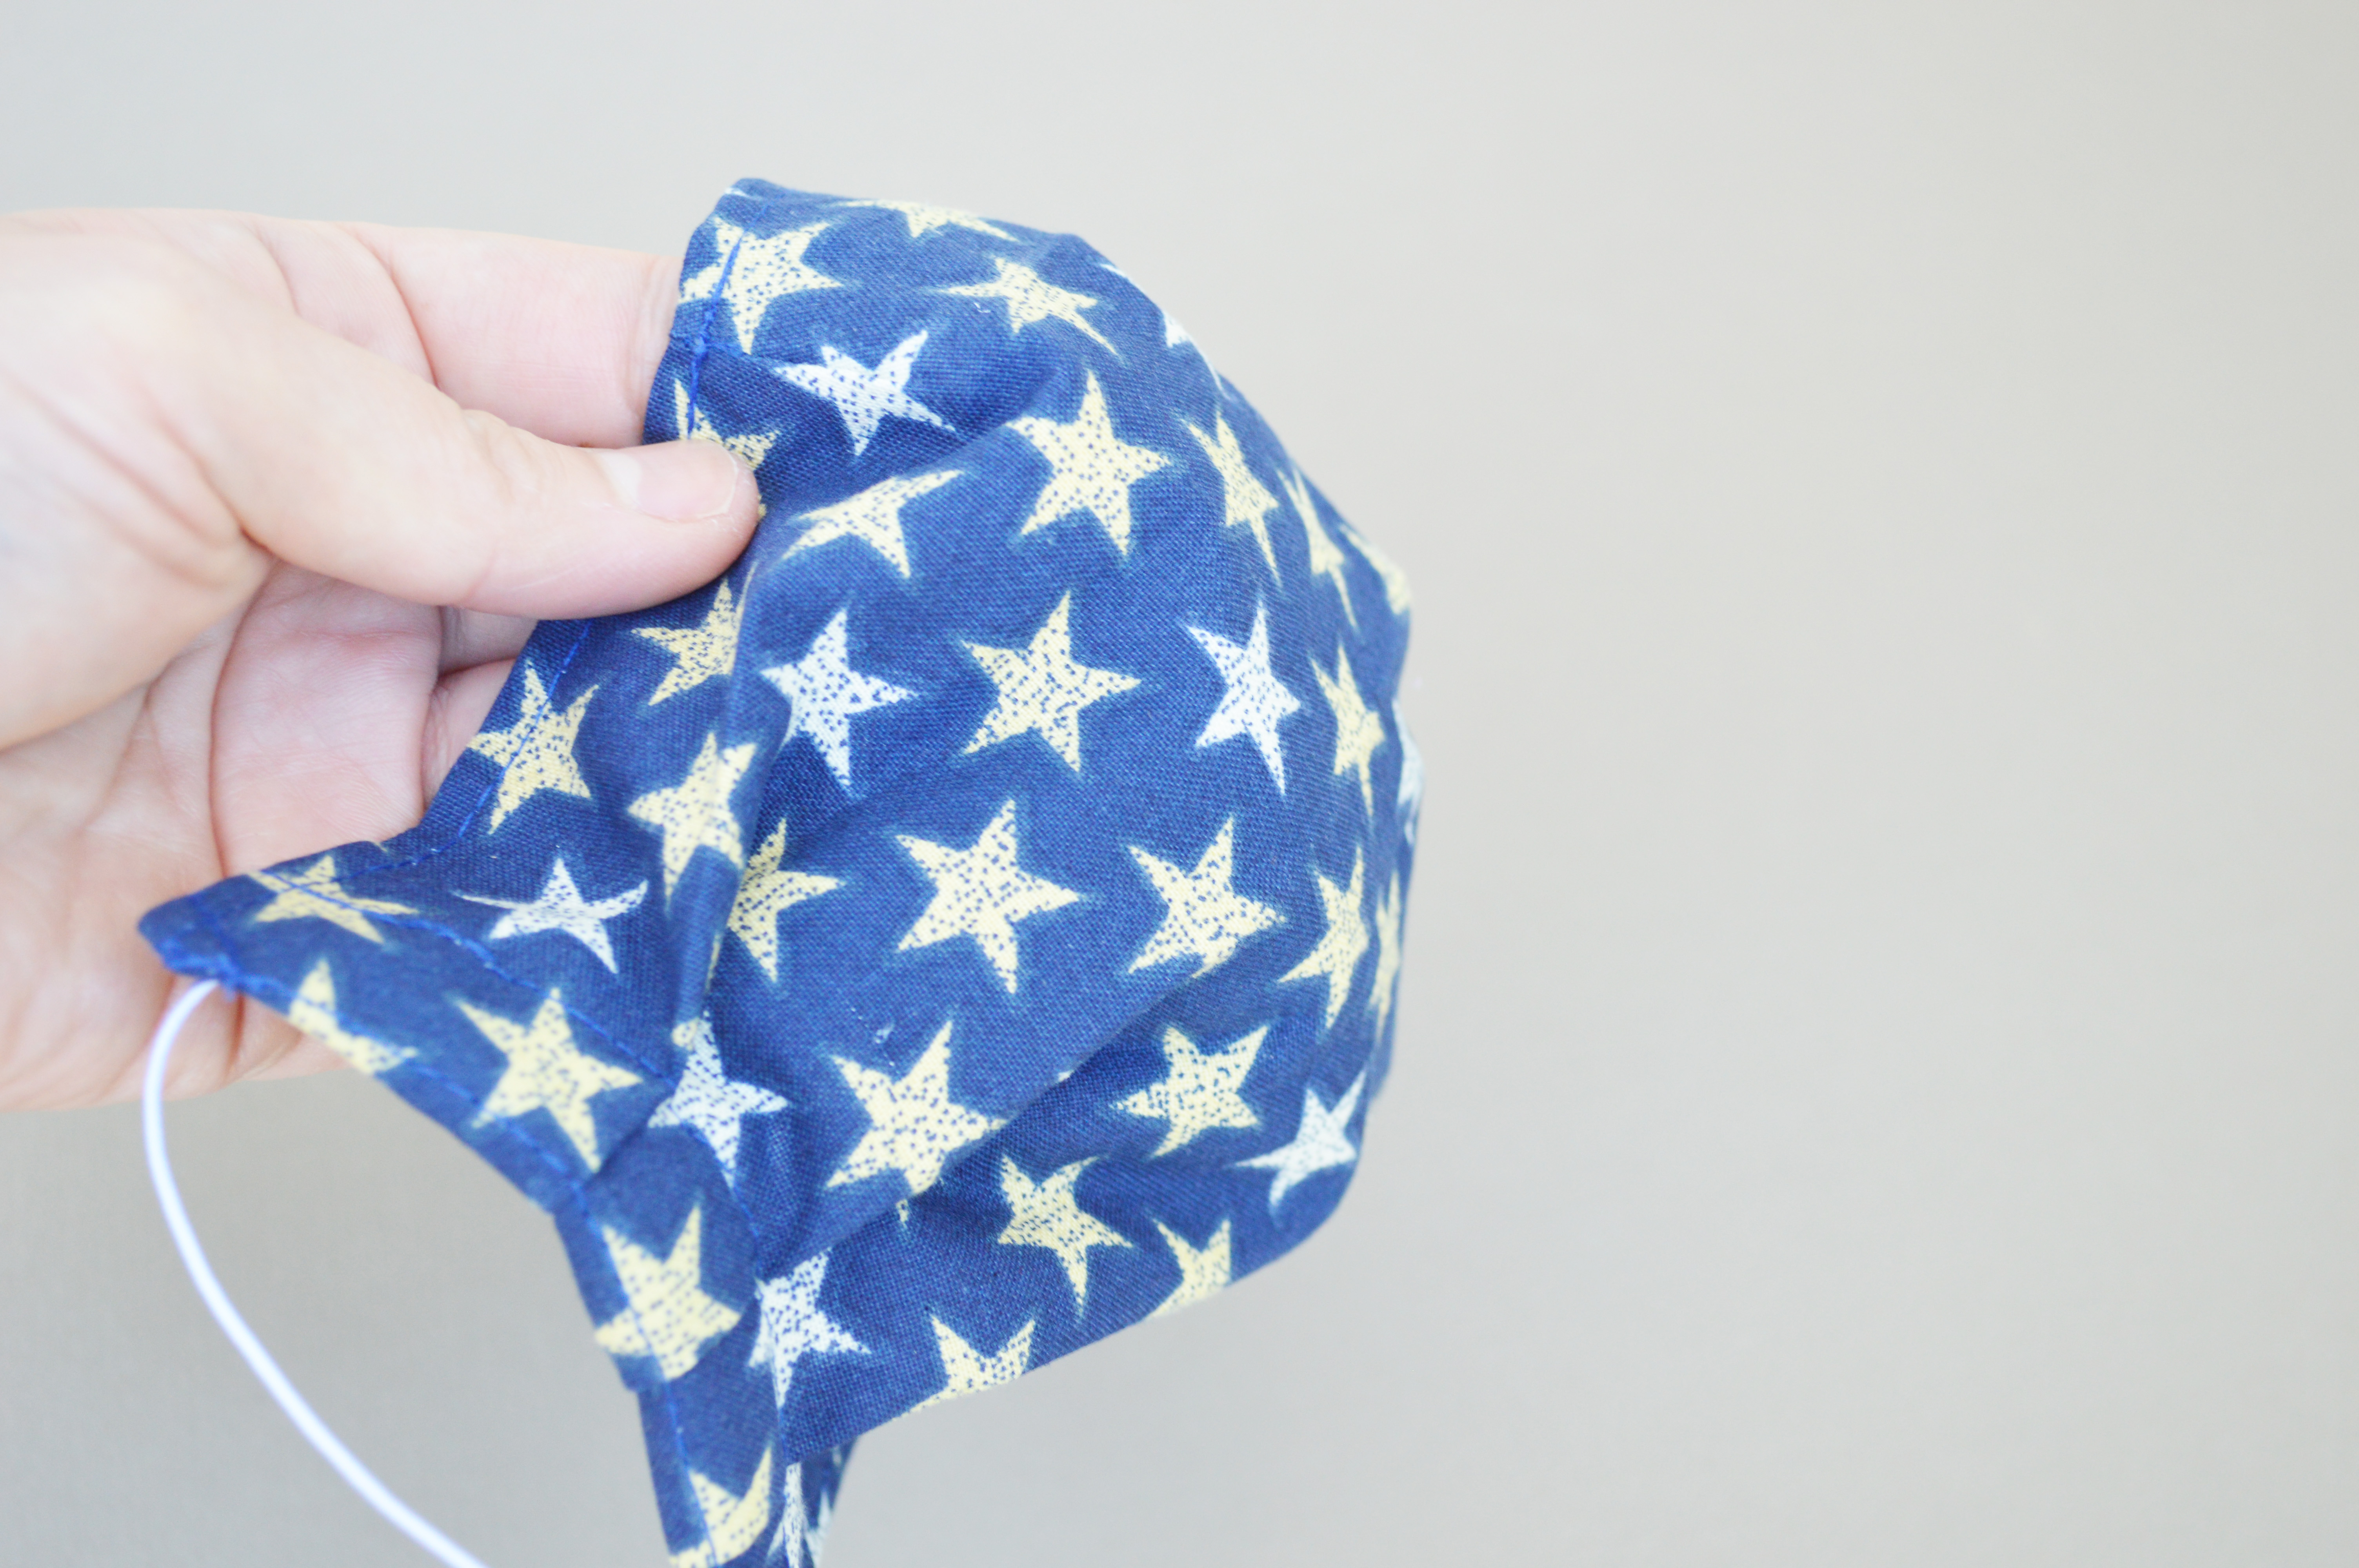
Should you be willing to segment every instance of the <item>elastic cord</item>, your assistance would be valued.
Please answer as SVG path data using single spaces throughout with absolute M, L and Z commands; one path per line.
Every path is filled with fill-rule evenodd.
M 351 1487 L 389 1522 L 448 1568 L 484 1568 L 481 1563 L 410 1509 L 370 1472 L 332 1433 L 293 1386 L 240 1314 L 212 1270 L 190 1220 L 171 1171 L 163 1121 L 163 1093 L 169 1057 L 188 1017 L 218 986 L 209 979 L 186 991 L 166 1012 L 150 1044 L 142 1098 L 142 1120 L 147 1164 L 168 1228 L 198 1292 L 218 1325 L 285 1414 Z

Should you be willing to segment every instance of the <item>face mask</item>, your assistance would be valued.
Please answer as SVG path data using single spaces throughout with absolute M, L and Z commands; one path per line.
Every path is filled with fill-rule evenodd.
M 463 1139 L 556 1219 L 600 1344 L 640 1398 L 662 1522 L 682 1568 L 806 1560 L 858 1434 L 905 1412 L 995 1385 L 1128 1325 L 1201 1299 L 1300 1241 L 1339 1201 L 1387 1056 L 1419 777 L 1394 704 L 1407 636 L 1407 584 L 1327 504 L 1179 326 L 1082 241 L 911 203 L 846 200 L 741 183 L 691 240 L 671 341 L 650 396 L 647 438 L 719 440 L 756 467 L 766 516 L 737 566 L 711 588 L 644 613 L 538 627 L 487 722 L 415 830 L 236 878 L 153 912 L 141 927 L 168 965 L 274 1007 Z

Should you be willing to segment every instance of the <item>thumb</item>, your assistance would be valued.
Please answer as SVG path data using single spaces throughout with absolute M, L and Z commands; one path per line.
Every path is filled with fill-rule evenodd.
M 519 616 L 566 617 L 612 612 L 670 599 L 720 574 L 743 547 L 756 520 L 758 496 L 750 469 L 716 443 L 676 441 L 621 450 L 587 449 L 545 440 L 484 412 L 465 410 L 422 378 L 290 314 L 252 305 L 243 315 L 209 316 L 184 372 L 194 384 L 181 394 L 189 449 L 246 536 L 289 563 L 407 600 Z

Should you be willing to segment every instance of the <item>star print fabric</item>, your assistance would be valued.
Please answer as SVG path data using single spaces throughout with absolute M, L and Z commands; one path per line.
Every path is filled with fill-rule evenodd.
M 1318 495 L 1256 413 L 1127 277 L 1080 240 L 915 204 L 845 200 L 742 182 L 693 236 L 646 435 L 719 440 L 756 466 L 767 511 L 748 551 L 719 583 L 647 612 L 538 627 L 484 729 L 415 829 L 386 843 L 342 845 L 163 906 L 142 927 L 167 962 L 280 1010 L 472 1145 L 557 1220 L 599 1340 L 636 1393 L 674 1563 L 699 1567 L 813 1560 L 850 1443 L 895 1415 L 1001 1382 L 1127 1325 L 1201 1299 L 1299 1242 L 1339 1201 L 1387 1056 L 1420 777 L 1394 703 L 1408 630 L 1406 581 Z

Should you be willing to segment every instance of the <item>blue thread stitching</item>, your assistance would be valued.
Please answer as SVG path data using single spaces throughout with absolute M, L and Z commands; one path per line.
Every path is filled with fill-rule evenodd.
M 234 939 L 209 905 L 198 905 L 199 917 L 219 942 L 223 957 L 212 976 L 233 990 L 265 1000 L 283 1014 L 294 993 L 281 983 L 249 972 L 228 957 Z M 504 1121 L 489 1127 L 490 1135 L 524 1151 L 553 1174 L 587 1231 L 600 1232 L 583 1184 L 565 1163 Z M 433 921 L 398 919 L 342 904 L 392 926 L 414 930 L 447 941 L 473 958 L 490 976 L 532 995 L 541 989 L 506 970 L 484 946 Z M 426 864 L 462 840 L 505 779 L 512 762 L 503 764 L 465 815 L 440 843 L 409 858 L 364 868 L 339 881 L 348 882 Z M 729 251 L 712 292 L 705 298 L 691 343 L 689 373 L 688 428 L 692 430 L 701 398 L 701 373 L 711 346 L 710 326 L 743 241 Z M 642 1400 L 658 1400 L 687 1487 L 688 1500 L 710 1543 L 712 1527 L 695 1492 L 679 1410 L 658 1362 L 658 1389 L 638 1391 Z M 669 1082 L 669 1072 L 652 1066 L 637 1048 L 585 1013 L 568 1004 L 564 1012 L 652 1077 Z M 478 1102 L 474 1092 L 431 1063 L 414 1058 L 403 1065 L 448 1089 L 462 1101 Z M 590 629 L 585 622 L 558 665 L 547 686 L 552 711 L 566 674 L 589 640 Z M 721 1172 L 723 1193 L 754 1236 L 760 1233 L 725 1172 Z M 627 1290 L 624 1291 L 625 1307 L 644 1343 L 653 1345 Z M 645 1130 L 644 1121 L 623 1135 L 606 1159 Z M 750 1270 L 757 1287 L 751 1310 L 759 1310 L 758 1271 Z M 717 1172 L 718 1160 L 707 1154 Z M 538 733 L 538 723 L 527 738 Z
M 344 881 L 387 873 L 422 864 L 449 850 L 466 835 L 489 801 L 495 797 L 514 759 L 500 764 L 497 772 L 468 812 L 439 845 L 405 860 L 365 868 Z M 580 624 L 574 642 L 560 659 L 546 688 L 553 714 L 558 693 L 570 668 L 588 641 L 591 630 L 585 622 Z M 540 726 L 550 720 L 545 717 L 527 734 L 527 741 L 538 735 Z
M 523 1153 L 549 1173 L 589 1236 L 603 1238 L 603 1231 L 589 1201 L 586 1184 L 567 1164 L 505 1119 L 491 1122 L 470 1119 L 468 1141 L 497 1144 Z M 250 972 L 226 957 L 232 937 L 209 906 L 198 905 L 199 917 L 223 946 L 223 958 L 207 968 L 231 990 L 262 1000 L 283 1015 L 295 992 L 276 979 Z M 671 1384 L 657 1360 L 658 1390 L 635 1390 L 643 1401 L 652 1397 L 658 1401 L 683 1475 L 694 1474 L 686 1454 L 684 1432 Z M 476 1092 L 429 1060 L 414 1055 L 400 1067 L 440 1087 L 482 1113 L 481 1098 Z M 655 1343 L 617 1270 L 615 1282 L 625 1298 L 624 1313 L 629 1315 L 644 1345 Z M 686 1491 L 709 1541 L 712 1530 L 690 1481 Z M 724 1178 L 723 1185 L 743 1215 L 744 1211 Z M 758 1307 L 758 1291 L 750 1307 Z M 623 1147 L 620 1141 L 606 1158 Z M 625 1141 L 642 1129 L 634 1129 Z

